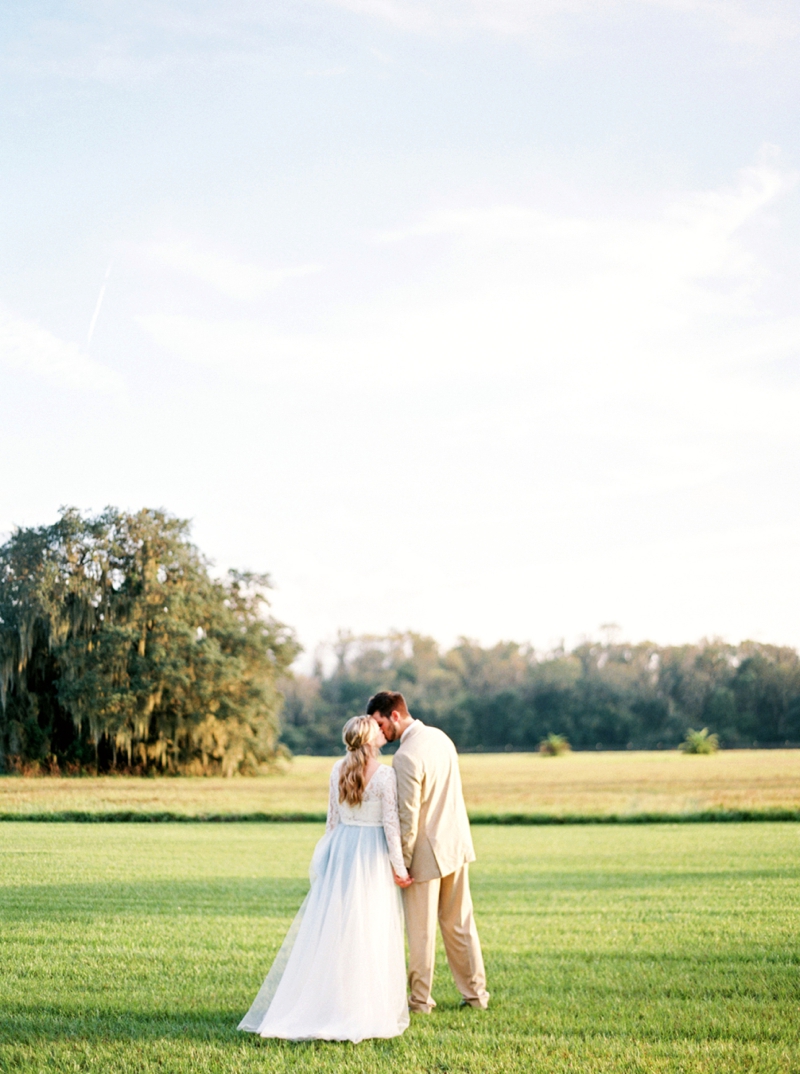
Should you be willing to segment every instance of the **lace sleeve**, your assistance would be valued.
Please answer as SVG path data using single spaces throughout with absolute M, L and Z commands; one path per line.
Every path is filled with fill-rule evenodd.
M 338 823 L 340 818 L 339 805 L 339 770 L 341 762 L 336 762 L 331 773 L 329 788 L 329 799 L 326 826 L 326 834 L 334 830 Z
M 388 846 L 390 860 L 395 873 L 402 879 L 406 878 L 408 874 L 403 857 L 398 810 L 397 785 L 395 772 L 387 766 L 381 789 L 382 811 L 382 822 Z

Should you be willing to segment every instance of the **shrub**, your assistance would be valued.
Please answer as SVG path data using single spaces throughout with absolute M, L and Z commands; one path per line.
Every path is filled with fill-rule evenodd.
M 686 737 L 679 747 L 682 752 L 688 754 L 713 754 L 717 752 L 719 748 L 719 740 L 717 734 L 709 734 L 708 727 L 698 731 L 690 728 L 687 731 Z
M 559 756 L 567 753 L 571 751 L 571 746 L 566 737 L 558 734 L 550 733 L 547 738 L 542 740 L 539 745 L 539 752 L 546 756 Z

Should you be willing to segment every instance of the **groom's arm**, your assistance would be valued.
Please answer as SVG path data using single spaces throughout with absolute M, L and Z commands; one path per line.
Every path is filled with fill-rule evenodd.
M 410 868 L 418 835 L 422 790 L 422 768 L 405 754 L 397 754 L 394 759 L 393 766 L 397 778 L 398 798 L 398 807 L 403 855 L 406 867 Z

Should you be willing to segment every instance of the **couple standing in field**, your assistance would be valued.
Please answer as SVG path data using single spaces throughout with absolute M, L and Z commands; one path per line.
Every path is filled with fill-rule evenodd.
M 475 860 L 455 747 L 443 732 L 411 717 L 402 694 L 386 691 L 371 697 L 366 714 L 349 720 L 342 733 L 348 754 L 332 768 L 326 833 L 314 851 L 310 872 L 312 885 L 253 1004 L 238 1028 L 269 1038 L 343 1040 L 395 1037 L 409 1025 L 409 1010 L 428 1014 L 436 1004 L 432 997 L 437 917 L 452 973 L 465 1005 L 486 1009 L 489 1000 L 482 954 L 474 920 L 468 878 L 468 864 Z M 391 769 L 378 761 L 379 750 L 387 741 L 400 741 Z M 409 956 L 407 997 L 403 927 L 404 906 Z

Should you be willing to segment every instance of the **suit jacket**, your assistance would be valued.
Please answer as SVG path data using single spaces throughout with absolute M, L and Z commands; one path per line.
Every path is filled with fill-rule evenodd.
M 393 766 L 397 777 L 399 813 L 404 860 L 415 880 L 422 882 L 449 875 L 464 865 L 475 860 L 475 856 L 463 794 L 457 754 L 453 743 L 444 732 L 415 720 L 407 730 L 393 759 Z

